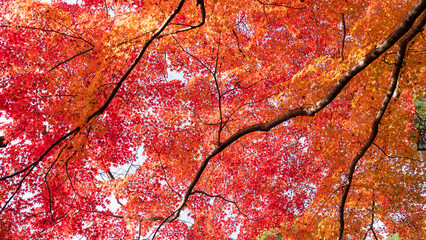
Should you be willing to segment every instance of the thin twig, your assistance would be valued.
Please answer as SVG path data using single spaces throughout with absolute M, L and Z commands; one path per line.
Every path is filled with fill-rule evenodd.
M 218 45 L 217 48 L 216 57 L 215 66 L 213 74 L 214 81 L 218 96 L 218 104 L 220 119 L 220 121 L 218 133 L 218 138 L 217 142 L 219 146 L 220 144 L 221 134 L 223 127 L 223 120 L 222 107 L 222 103 L 221 101 L 222 97 L 217 77 L 218 67 L 219 52 L 220 48 L 221 33 L 219 33 Z
M 63 152 L 63 150 L 67 147 L 66 143 L 65 145 L 60 151 L 57 157 L 56 158 L 50 166 L 47 172 L 44 177 L 44 180 L 48 191 L 49 199 L 49 208 L 52 220 L 52 224 L 53 223 L 55 222 L 53 214 L 52 205 L 53 198 L 52 197 L 52 193 L 51 193 L 49 185 L 47 180 L 48 176 L 48 175 L 51 171 L 53 167 L 60 158 L 60 157 Z
M 243 56 L 244 58 L 245 56 L 245 55 L 240 47 L 239 39 L 237 34 L 235 30 L 233 29 L 232 28 L 232 32 L 235 37 L 237 41 L 237 47 L 239 51 Z
M 377 237 L 374 231 L 374 214 L 375 206 L 375 202 L 373 199 L 372 206 L 372 214 L 371 221 L 369 227 L 366 232 L 363 238 L 363 240 L 365 240 L 368 235 L 368 234 L 370 230 L 372 231 L 374 236 L 375 236 L 375 240 L 377 240 Z M 374 193 L 373 196 L 374 198 Z
M 302 7 L 298 7 L 290 6 L 282 4 L 276 3 L 266 3 L 259 0 L 256 1 L 264 6 L 276 6 L 283 7 L 291 9 L 301 10 L 302 9 L 306 9 L 306 6 Z
M 344 13 L 341 14 L 342 22 L 343 34 L 342 38 L 341 55 L 341 61 L 344 61 L 344 51 L 346 35 L 346 28 L 345 17 Z
M 209 72 L 214 76 L 214 72 L 202 61 L 197 57 L 188 51 L 183 48 L 183 47 L 177 39 L 172 35 L 173 38 L 177 44 L 181 49 L 182 51 L 191 57 L 198 62 Z
M 372 216 L 370 226 L 371 231 L 373 232 L 373 237 L 374 235 L 375 240 L 378 240 L 377 236 L 374 229 L 374 223 L 375 207 L 375 202 L 373 199 L 372 206 Z M 374 198 L 374 193 L 373 196 Z
M 423 163 L 423 161 L 417 159 L 409 158 L 411 157 L 399 156 L 393 156 L 389 155 L 379 146 L 375 143 L 372 144 L 377 147 L 386 157 L 394 159 L 407 159 L 413 161 L 415 161 Z
M 47 71 L 49 71 L 49 72 L 57 68 L 61 65 L 66 63 L 77 57 L 86 53 L 89 52 L 94 49 L 93 47 L 89 49 L 88 49 L 73 56 L 57 64 Z
M 79 36 L 75 36 L 65 33 L 55 30 L 42 28 L 27 26 L 22 26 L 18 25 L 16 26 L 4 25 L 0 25 L 1 28 L 11 28 L 24 29 L 37 30 L 45 32 L 50 32 L 62 35 L 68 37 L 76 39 L 85 41 L 86 42 L 84 39 Z
M 222 196 L 218 194 L 212 195 L 200 190 L 196 190 L 192 192 L 191 195 L 196 194 L 202 194 L 212 198 L 219 198 L 226 202 L 231 203 L 235 206 L 240 214 L 249 219 L 250 219 L 246 214 L 241 211 L 238 205 L 235 201 L 229 200 Z

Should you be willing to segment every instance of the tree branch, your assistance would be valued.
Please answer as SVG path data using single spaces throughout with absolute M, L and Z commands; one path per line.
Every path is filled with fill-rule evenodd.
M 377 147 L 386 157 L 394 159 L 399 159 L 397 158 L 403 159 L 407 159 L 413 161 L 415 161 L 423 163 L 423 161 L 417 159 L 409 158 L 411 157 L 399 156 L 395 156 L 389 155 L 379 146 L 375 143 L 372 144 Z
M 371 128 L 371 132 L 367 142 L 365 142 L 352 161 L 349 170 L 347 174 L 347 184 L 344 190 L 339 208 L 339 222 L 340 226 L 339 231 L 339 240 L 343 239 L 344 225 L 344 211 L 345 205 L 349 191 L 352 181 L 356 166 L 358 162 L 373 143 L 378 133 L 379 124 L 392 97 L 396 88 L 400 72 L 402 67 L 407 45 L 422 29 L 425 24 L 426 20 L 426 13 L 423 14 L 414 26 L 401 40 L 398 44 L 399 46 L 398 52 L 396 56 L 395 64 L 392 73 L 390 86 L 374 121 Z M 426 1 L 422 0 L 424 1 L 419 2 L 426 6 Z M 408 14 L 413 11 L 411 9 Z
M 49 72 L 55 69 L 61 65 L 70 61 L 75 58 L 88 52 L 89 52 L 94 49 L 93 47 L 89 49 L 88 49 L 73 56 L 63 61 L 62 61 L 54 66 L 48 70 Z
M 223 123 L 222 104 L 222 96 L 218 82 L 217 76 L 218 68 L 218 63 L 219 53 L 220 47 L 221 33 L 219 33 L 219 37 L 218 42 L 216 56 L 215 66 L 213 74 L 214 81 L 216 89 L 218 96 L 218 107 L 220 119 L 220 121 L 218 133 L 218 138 L 217 142 L 219 146 L 220 144 L 221 134 L 223 127 Z
M 50 151 L 62 141 L 66 139 L 73 134 L 78 132 L 79 130 L 80 132 L 80 127 L 77 127 L 59 139 L 55 142 L 35 161 L 23 169 L 14 173 L 0 178 L 0 181 L 3 181 L 9 178 L 11 178 L 17 175 L 26 171 L 32 167 L 37 165 Z
M 302 7 L 295 7 L 282 4 L 274 3 L 265 3 L 259 0 L 257 0 L 257 2 L 264 6 L 276 6 L 283 7 L 291 9 L 301 10 L 302 9 L 306 9 L 306 6 Z
M 50 32 L 62 35 L 68 37 L 76 39 L 81 40 L 87 43 L 93 47 L 94 45 L 86 40 L 79 36 L 75 36 L 65 33 L 55 30 L 42 28 L 27 26 L 21 26 L 19 25 L 15 26 L 5 25 L 1 25 L 0 27 L 3 28 L 11 28 L 24 29 L 37 30 L 45 32 Z
M 5 148 L 7 146 L 8 142 L 6 140 L 5 142 L 5 137 L 4 136 L 0 136 L 0 148 Z
M 344 61 L 344 51 L 346 35 L 346 26 L 345 17 L 344 13 L 341 14 L 342 22 L 343 34 L 342 38 L 341 55 L 341 60 Z
M 179 205 L 166 219 L 171 222 L 178 218 L 181 210 L 185 205 L 195 186 L 200 179 L 211 158 L 215 156 L 237 140 L 250 133 L 260 131 L 265 132 L 282 123 L 298 116 L 313 116 L 332 102 L 348 83 L 359 73 L 375 60 L 382 54 L 391 47 L 406 33 L 410 30 L 416 20 L 426 7 L 426 0 L 421 0 L 406 14 L 402 21 L 394 31 L 381 43 L 363 57 L 360 61 L 347 71 L 331 89 L 327 93 L 323 98 L 314 105 L 304 108 L 298 108 L 292 109 L 265 123 L 251 125 L 236 132 L 205 156 L 194 177 L 187 189 Z M 167 221 L 163 221 L 157 229 L 155 233 L 159 231 L 157 230 Z M 172 218 L 171 221 L 167 219 Z
M 222 196 L 218 194 L 212 195 L 200 190 L 196 190 L 192 192 L 191 195 L 196 194 L 202 194 L 212 198 L 219 198 L 226 202 L 231 203 L 237 208 L 238 212 L 247 218 L 249 218 L 248 216 L 241 211 L 237 203 L 234 201 L 229 200 Z
M 188 28 L 179 29 L 167 35 L 173 34 L 180 33 L 187 31 L 192 30 L 200 27 L 205 24 L 206 13 L 205 9 L 204 0 L 197 0 L 196 6 L 199 6 L 201 11 L 201 19 L 199 23 L 198 24 L 187 27 Z
M 137 239 L 139 240 L 141 235 L 141 225 L 142 219 L 140 219 L 139 221 L 139 225 L 138 229 L 139 227 L 138 234 L 138 238 Z
M 245 56 L 245 55 L 240 47 L 239 39 L 235 30 L 233 29 L 232 28 L 232 32 L 235 37 L 237 41 L 237 47 L 239 51 L 243 56 L 244 58 Z
M 375 233 L 373 225 L 374 225 L 374 214 L 375 202 L 373 199 L 372 206 L 372 215 L 370 225 L 363 238 L 363 240 L 365 240 L 368 235 L 368 232 L 371 230 L 372 231 L 375 238 L 375 240 L 379 240 L 378 239 Z M 374 198 L 374 193 L 373 196 Z

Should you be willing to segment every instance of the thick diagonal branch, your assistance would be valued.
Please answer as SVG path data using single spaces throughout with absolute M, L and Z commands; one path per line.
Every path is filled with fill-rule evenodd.
M 344 190 L 339 208 L 339 221 L 340 225 L 339 232 L 339 240 L 341 240 L 343 236 L 344 228 L 344 211 L 345 205 L 356 167 L 358 162 L 373 143 L 375 139 L 378 134 L 379 126 L 380 122 L 391 99 L 393 95 L 396 88 L 400 72 L 402 67 L 407 45 L 422 29 L 424 27 L 426 20 L 426 13 L 423 14 L 412 29 L 402 38 L 398 44 L 399 46 L 391 78 L 390 86 L 373 123 L 371 128 L 371 132 L 369 137 L 367 141 L 366 141 L 353 159 L 349 168 L 347 175 L 347 184 Z
M 426 7 L 426 0 L 420 0 L 414 7 L 410 9 L 396 29 L 381 43 L 364 56 L 360 61 L 347 71 L 327 93 L 322 99 L 313 105 L 305 108 L 300 108 L 292 109 L 265 123 L 255 124 L 239 130 L 227 139 L 205 156 L 203 161 L 199 167 L 196 173 L 188 187 L 179 205 L 160 225 L 155 232 L 157 232 L 164 223 L 173 221 L 179 217 L 180 212 L 186 204 L 186 203 L 194 188 L 200 179 L 210 160 L 234 142 L 246 135 L 253 132 L 265 132 L 282 123 L 298 116 L 313 116 L 332 102 L 348 83 L 359 73 L 375 60 L 382 54 L 391 47 L 406 33 L 410 30 L 416 20 L 422 13 Z

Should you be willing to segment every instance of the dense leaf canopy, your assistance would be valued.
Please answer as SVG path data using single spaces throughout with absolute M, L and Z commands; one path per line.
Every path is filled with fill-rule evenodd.
M 424 136 L 419 129 L 424 125 L 424 103 L 426 83 L 426 37 L 423 30 L 426 19 L 426 1 L 374 0 L 260 0 L 254 1 L 202 0 L 71 0 L 64 1 L 6 0 L 0 2 L 0 239 L 137 239 L 148 238 L 169 239 L 224 239 L 238 235 L 238 239 L 273 238 L 279 236 L 284 239 L 380 239 L 393 233 L 404 239 L 426 239 L 424 155 L 416 143 Z

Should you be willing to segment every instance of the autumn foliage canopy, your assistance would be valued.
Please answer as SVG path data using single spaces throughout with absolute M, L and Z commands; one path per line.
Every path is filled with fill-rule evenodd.
M 250 1 L 206 0 L 71 0 L 64 1 L 2 0 L 0 7 L 0 136 L 0 239 L 225 239 L 229 238 L 252 239 L 268 236 L 286 239 L 382 239 L 397 232 L 401 239 L 426 239 L 425 200 L 426 194 L 424 153 L 416 146 L 422 137 L 415 124 L 418 113 L 416 103 L 426 97 L 426 37 L 423 31 L 426 20 L 426 1 L 376 0 L 254 0 Z

